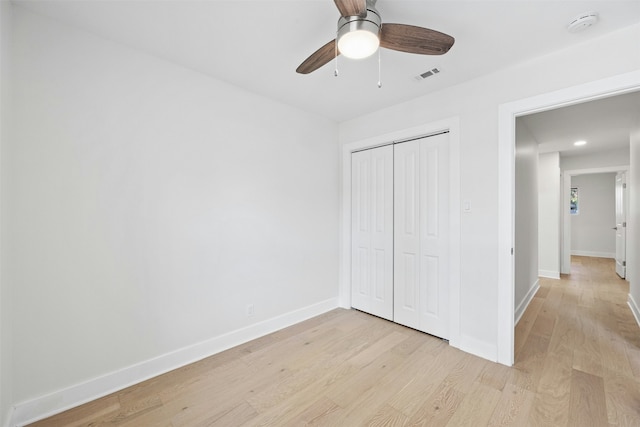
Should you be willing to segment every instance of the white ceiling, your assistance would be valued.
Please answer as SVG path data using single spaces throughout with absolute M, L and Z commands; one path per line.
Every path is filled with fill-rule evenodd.
M 529 0 L 483 1 L 379 0 L 377 6 L 384 22 L 412 24 L 438 30 L 454 36 L 456 41 L 451 50 L 443 56 L 424 56 L 382 50 L 382 89 L 377 88 L 377 56 L 359 61 L 343 59 L 339 62 L 340 76 L 334 78 L 332 62 L 308 76 L 295 73 L 296 67 L 319 47 L 334 38 L 339 14 L 332 0 L 196 0 L 12 0 L 16 4 L 102 36 L 120 42 L 265 96 L 338 121 L 342 121 L 404 101 L 589 39 L 640 22 L 640 0 L 560 1 Z M 577 14 L 594 10 L 601 15 L 598 24 L 581 33 L 569 33 L 565 27 Z M 434 67 L 442 69 L 439 74 L 419 82 L 413 77 Z
M 627 94 L 620 95 L 529 115 L 518 118 L 518 123 L 523 123 L 531 132 L 539 144 L 539 153 L 560 152 L 563 157 L 579 156 L 591 154 L 605 150 L 615 150 L 629 147 L 630 132 L 640 119 L 640 91 Z M 584 140 L 588 144 L 578 147 L 574 146 L 574 141 Z
M 334 37 L 339 14 L 332 0 L 196 0 L 12 0 L 16 4 L 71 25 L 149 53 L 248 90 L 337 121 L 342 121 L 405 101 L 602 35 L 640 22 L 640 0 L 559 1 L 529 0 L 485 1 L 379 0 L 377 6 L 384 22 L 412 24 L 438 30 L 454 36 L 456 41 L 451 50 L 443 56 L 424 56 L 381 50 L 383 88 L 377 88 L 377 56 L 359 61 L 343 59 L 339 61 L 340 77 L 333 76 L 334 66 L 331 62 L 310 75 L 299 75 L 294 70 L 305 58 Z M 614 98 L 536 114 L 525 119 L 527 125 L 541 144 L 541 151 L 561 151 L 565 156 L 616 147 L 628 142 L 629 122 L 640 106 L 640 95 Z M 596 10 L 600 18 L 596 25 L 580 33 L 569 33 L 565 27 L 579 13 Z M 413 77 L 437 66 L 442 72 L 419 82 Z M 586 139 L 590 144 L 578 151 L 571 144 L 577 139 Z

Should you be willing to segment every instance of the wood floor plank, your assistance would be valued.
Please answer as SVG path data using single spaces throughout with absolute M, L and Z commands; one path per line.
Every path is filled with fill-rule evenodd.
M 466 427 L 487 426 L 492 415 L 502 395 L 502 393 L 489 386 L 476 382 L 471 388 L 466 396 L 447 424 L 450 427 Z
M 544 337 L 550 337 L 555 327 L 556 319 L 555 315 L 542 311 L 536 318 L 530 333 L 534 333 L 540 335 Z
M 507 384 L 502 393 L 499 401 L 487 425 L 490 427 L 525 426 L 529 420 L 529 416 L 535 397 L 535 393 L 518 387 L 512 384 Z
M 201 421 L 187 424 L 188 426 L 201 427 L 216 425 L 232 427 L 241 426 L 253 419 L 257 416 L 257 413 L 253 407 L 244 401 L 226 410 L 209 417 L 207 417 Z M 171 427 L 177 427 L 180 425 L 174 422 Z
M 466 395 L 449 384 L 443 382 L 438 387 L 412 415 L 406 425 L 413 427 L 437 427 L 446 426 L 463 401 Z
M 398 411 L 394 408 L 388 405 L 383 405 L 371 418 L 364 422 L 364 425 L 371 427 L 400 427 L 405 426 L 408 421 L 408 419 L 405 415 Z
M 318 399 L 325 399 L 330 400 L 323 394 L 329 389 L 337 384 L 341 384 L 345 380 L 352 377 L 357 371 L 355 368 L 347 363 L 341 363 L 336 368 L 323 373 L 318 373 L 318 380 L 306 388 L 301 392 L 294 395 L 278 405 L 271 408 L 265 412 L 260 414 L 254 419 L 247 423 L 248 426 L 265 426 L 294 425 L 292 421 L 299 418 L 304 412 L 309 410 L 318 404 Z M 341 419 L 343 410 L 340 406 L 332 402 L 338 409 L 329 413 L 323 413 L 317 416 L 316 423 L 330 425 L 329 420 L 336 419 Z M 337 416 L 335 412 L 339 413 Z
M 247 400 L 257 411 L 261 413 L 287 399 L 291 396 L 303 390 L 317 380 L 319 372 L 323 372 L 334 368 L 339 364 L 344 362 L 344 358 L 332 356 L 325 351 L 334 339 L 335 331 L 331 329 L 312 342 L 305 341 L 305 351 L 297 353 L 295 357 L 288 362 L 285 369 L 292 374 L 279 381 L 274 381 L 261 390 L 254 390 Z
M 515 330 L 515 342 L 514 351 L 516 355 L 519 354 L 527 339 L 538 315 L 543 308 L 545 301 L 544 299 L 538 297 L 534 297 L 517 324 Z
M 334 385 L 326 392 L 326 396 L 343 408 L 347 408 L 357 400 L 364 394 L 375 388 L 381 379 L 398 369 L 400 357 L 390 352 L 386 352 L 377 358 L 372 362 L 362 368 L 355 364 L 356 373 L 349 378 L 339 384 Z
M 577 370 L 573 370 L 571 377 L 571 388 L 569 410 L 569 419 L 568 426 L 573 427 L 596 426 L 607 426 L 608 422 L 605 396 L 604 383 L 602 378 Z
M 564 349 L 560 352 L 549 352 L 546 356 L 544 363 L 542 367 L 541 377 L 536 390 L 539 393 L 544 393 L 549 395 L 558 400 L 563 400 L 567 398 L 570 392 L 571 376 L 573 365 L 573 355 L 576 350 Z
M 632 373 L 636 379 L 640 380 L 640 346 L 630 345 L 628 342 L 625 348 L 631 367 Z
M 550 339 L 536 334 L 530 334 L 514 366 L 518 372 L 513 377 L 514 384 L 521 388 L 532 391 L 536 390 L 542 374 L 542 370 L 549 346 Z
M 601 332 L 600 339 L 600 352 L 604 361 L 606 361 L 607 368 L 617 371 L 624 375 L 633 376 L 633 370 L 629 361 L 625 343 L 615 331 L 615 327 L 607 331 Z
M 502 391 L 509 380 L 512 376 L 511 368 L 505 366 L 497 363 L 486 363 L 478 377 L 479 382 L 494 388 L 497 390 Z
M 609 424 L 615 426 L 640 426 L 640 382 L 635 378 L 631 378 L 614 371 L 606 369 L 604 378 L 607 414 Z
M 573 368 L 585 372 L 598 376 L 603 376 L 603 360 L 601 352 L 601 344 L 600 346 L 601 337 L 599 332 L 601 327 L 593 310 L 588 308 L 579 307 L 579 321 L 585 338 L 581 345 L 576 345 L 574 349 L 573 360 Z
M 561 353 L 550 352 L 548 353 L 543 366 L 541 376 L 530 412 L 530 420 L 532 425 L 542 425 L 565 426 L 568 422 L 568 415 L 567 408 L 569 407 L 571 386 L 571 378 L 573 359 L 573 352 L 568 348 L 560 348 Z
M 378 376 L 376 386 L 364 391 L 354 400 L 349 403 L 342 415 L 341 423 L 345 425 L 368 425 L 372 420 L 372 413 L 377 413 L 375 423 L 379 425 L 385 421 L 395 425 L 402 420 L 406 421 L 407 417 L 404 413 L 396 409 L 390 404 L 400 391 L 405 390 L 414 378 L 415 372 L 413 368 L 419 363 L 426 364 L 433 356 L 423 351 L 431 347 L 432 338 L 422 333 L 421 337 L 411 336 L 389 350 L 390 359 L 385 362 L 387 366 L 385 374 Z M 433 383 L 433 377 L 426 380 Z M 422 344 L 415 348 L 415 343 Z
M 437 355 L 430 358 L 425 357 L 409 366 L 406 372 L 410 378 L 406 385 L 391 397 L 389 401 L 390 406 L 410 417 L 423 405 L 425 400 L 433 393 L 455 365 L 459 362 L 463 355 L 460 351 L 447 347 Z
M 307 408 L 298 415 L 294 417 L 287 422 L 288 425 L 330 425 L 340 418 L 339 415 L 344 410 L 334 402 L 322 395 L 319 399 L 314 402 Z
M 478 378 L 485 366 L 489 362 L 466 353 L 464 353 L 461 358 L 461 359 L 450 371 L 443 381 L 446 386 L 454 387 L 463 393 L 467 394 Z
M 120 411 L 120 403 L 117 395 L 113 394 L 86 404 L 68 411 L 63 412 L 41 421 L 33 423 L 29 426 L 34 427 L 63 426 L 76 427 L 85 426 L 94 421 L 102 422 L 107 417 L 113 416 Z

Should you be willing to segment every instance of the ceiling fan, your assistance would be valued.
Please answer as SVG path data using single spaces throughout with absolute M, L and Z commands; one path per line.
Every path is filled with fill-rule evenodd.
M 323 46 L 306 59 L 296 70 L 299 74 L 307 74 L 313 72 L 341 54 L 347 57 L 357 59 L 372 55 L 380 47 L 408 53 L 431 55 L 440 55 L 448 52 L 455 42 L 454 38 L 446 34 L 426 28 L 409 25 L 389 23 L 383 24 L 379 13 L 375 7 L 376 0 L 334 0 L 341 16 L 338 22 L 337 37 Z

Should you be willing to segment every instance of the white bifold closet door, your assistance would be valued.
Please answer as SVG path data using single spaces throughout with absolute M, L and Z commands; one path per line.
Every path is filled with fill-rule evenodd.
M 393 145 L 352 153 L 352 275 L 351 279 L 352 289 L 352 307 L 389 320 L 393 320 Z
M 449 337 L 449 155 L 448 134 L 442 134 L 395 145 L 394 166 L 394 321 L 445 339 Z

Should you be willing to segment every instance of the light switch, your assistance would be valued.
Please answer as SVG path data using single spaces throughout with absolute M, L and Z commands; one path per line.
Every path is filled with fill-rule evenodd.
M 470 201 L 464 201 L 463 204 L 463 208 L 464 212 L 468 213 L 471 212 L 471 206 Z

